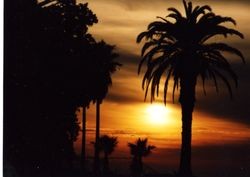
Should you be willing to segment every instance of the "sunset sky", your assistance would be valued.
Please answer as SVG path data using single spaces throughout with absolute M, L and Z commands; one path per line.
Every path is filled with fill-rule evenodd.
M 178 169 L 179 152 L 181 129 L 181 111 L 178 101 L 178 94 L 176 94 L 176 99 L 173 105 L 171 98 L 171 89 L 169 89 L 168 98 L 168 104 L 164 106 L 161 93 L 156 103 L 151 104 L 149 99 L 144 103 L 144 92 L 141 87 L 142 73 L 138 77 L 137 70 L 138 64 L 140 60 L 140 50 L 142 45 L 136 44 L 136 38 L 139 33 L 145 30 L 148 24 L 156 19 L 156 15 L 164 17 L 169 13 L 165 10 L 169 7 L 175 7 L 183 12 L 183 5 L 181 0 L 99 0 L 88 0 L 90 9 L 98 16 L 99 23 L 90 28 L 90 32 L 98 40 L 104 39 L 108 43 L 116 45 L 116 50 L 120 56 L 118 61 L 124 65 L 112 76 L 113 83 L 106 98 L 101 106 L 101 134 L 106 134 L 118 136 L 119 143 L 117 151 L 113 156 L 130 157 L 126 142 L 134 142 L 137 137 L 149 137 L 149 143 L 156 146 L 155 152 L 147 161 L 154 168 L 160 171 Z M 197 100 L 193 120 L 193 158 L 194 172 L 205 176 L 214 175 L 229 176 L 235 173 L 239 176 L 246 174 L 245 169 L 250 175 L 250 111 L 249 107 L 250 103 L 250 64 L 250 53 L 249 49 L 250 39 L 250 1 L 225 0 L 215 1 L 196 0 L 192 2 L 196 5 L 210 5 L 215 13 L 220 15 L 233 17 L 237 22 L 236 29 L 243 33 L 245 37 L 244 41 L 234 36 L 224 40 L 241 50 L 246 58 L 247 64 L 242 64 L 240 60 L 232 56 L 230 60 L 239 77 L 239 87 L 234 90 L 234 99 L 230 100 L 228 93 L 223 84 L 220 88 L 218 95 L 212 83 L 207 82 L 207 95 L 204 97 L 200 82 L 197 84 Z M 90 143 L 94 138 L 95 122 L 95 108 L 92 104 L 88 110 L 87 117 L 88 139 L 87 141 L 89 156 L 93 155 Z M 76 144 L 76 149 L 79 154 L 81 136 L 79 136 L 79 140 Z M 163 162 L 159 162 L 159 157 L 164 157 Z M 215 38 L 214 41 L 220 41 L 222 38 Z M 221 169 L 219 174 L 218 169 Z

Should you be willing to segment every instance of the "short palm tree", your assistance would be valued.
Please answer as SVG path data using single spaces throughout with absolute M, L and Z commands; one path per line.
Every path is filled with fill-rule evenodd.
M 139 65 L 138 74 L 140 71 L 143 63 L 147 62 L 147 68 L 142 82 L 142 86 L 145 91 L 145 99 L 150 88 L 151 102 L 154 101 L 156 94 L 158 96 L 161 77 L 164 77 L 165 81 L 164 88 L 164 103 L 166 103 L 167 90 L 171 76 L 174 82 L 173 87 L 173 102 L 175 90 L 180 86 L 180 93 L 179 100 L 182 110 L 182 138 L 181 155 L 179 171 L 180 175 L 192 176 L 191 165 L 191 150 L 192 114 L 195 103 L 195 89 L 198 76 L 201 76 L 204 85 L 206 79 L 211 79 L 214 81 L 216 90 L 218 91 L 218 85 L 217 78 L 220 78 L 226 85 L 232 97 L 232 91 L 228 76 L 234 81 L 237 87 L 237 76 L 231 67 L 224 52 L 236 55 L 244 61 L 244 57 L 240 51 L 224 43 L 217 43 L 210 40 L 213 36 L 221 35 L 225 37 L 229 35 L 235 35 L 244 38 L 242 34 L 236 30 L 223 26 L 223 23 L 228 22 L 236 25 L 235 20 L 229 17 L 224 17 L 214 14 L 209 6 L 197 6 L 193 8 L 191 2 L 187 3 L 183 0 L 185 11 L 184 17 L 177 9 L 173 8 L 168 9 L 171 13 L 166 18 L 158 17 L 160 21 L 155 21 L 149 24 L 147 31 L 140 33 L 137 38 L 138 43 L 145 39 L 147 40 L 142 49 L 142 59 Z
M 117 138 L 118 137 L 113 137 L 106 135 L 104 135 L 100 137 L 100 151 L 103 151 L 104 155 L 104 163 L 103 165 L 104 173 L 108 173 L 109 171 L 109 155 L 111 155 L 114 151 L 118 143 Z
M 147 156 L 153 152 L 151 151 L 157 147 L 150 145 L 146 144 L 148 143 L 148 138 L 142 139 L 139 138 L 134 144 L 132 143 L 128 143 L 129 149 L 130 147 L 130 152 L 133 157 L 131 166 L 131 170 L 133 175 L 140 175 L 142 173 L 143 169 L 143 165 L 142 158 Z

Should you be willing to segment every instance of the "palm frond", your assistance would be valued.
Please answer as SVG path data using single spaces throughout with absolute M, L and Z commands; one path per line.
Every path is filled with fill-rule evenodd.
M 159 91 L 160 79 L 165 71 L 169 68 L 170 68 L 173 63 L 178 55 L 178 53 L 179 52 L 175 51 L 175 48 L 173 44 L 172 48 L 169 48 L 168 49 L 165 53 L 164 55 L 160 56 L 152 61 L 152 62 L 148 64 L 148 68 L 144 76 L 142 84 L 144 89 L 145 85 L 146 82 L 146 88 L 145 97 L 144 99 L 146 100 L 147 95 L 150 83 L 151 85 L 151 102 L 155 100 L 154 94 L 156 93 L 157 97 L 159 95 Z M 169 53 L 166 52 L 169 51 Z M 172 52 L 171 50 L 172 49 Z
M 148 32 L 146 31 L 147 32 L 143 32 L 138 35 L 136 41 L 138 43 L 140 43 L 143 38 L 148 36 Z
M 220 78 L 222 78 L 220 79 L 224 82 L 228 89 L 230 96 L 231 100 L 233 98 L 232 89 L 230 84 L 226 77 L 217 70 L 215 69 L 213 69 L 214 73 Z
M 151 102 L 154 101 L 155 89 L 156 87 L 156 94 L 158 97 L 159 93 L 159 89 L 160 81 L 161 77 L 166 69 L 167 69 L 170 62 L 171 61 L 167 60 L 166 61 L 161 63 L 152 75 L 153 77 L 151 85 Z
M 144 55 L 139 64 L 138 69 L 138 73 L 139 75 L 142 66 L 145 61 L 148 60 L 148 63 L 153 60 L 153 56 L 157 54 L 158 53 L 160 52 L 157 50 L 162 48 L 158 46 L 155 47 L 151 49 L 151 50 L 146 53 L 146 55 Z
M 164 104 L 166 105 L 167 100 L 166 102 L 166 100 L 168 88 L 169 79 L 170 79 L 173 69 L 173 67 L 170 67 L 169 71 L 168 71 L 164 86 Z
M 200 43 L 204 43 L 205 42 L 212 37 L 216 36 L 217 35 L 224 35 L 222 36 L 227 37 L 229 35 L 235 35 L 243 39 L 244 39 L 244 35 L 238 31 L 237 30 L 226 28 L 228 27 L 221 26 L 217 25 L 219 26 L 212 27 L 214 26 L 210 27 L 208 25 L 207 29 L 208 29 L 205 34 L 200 41 Z
M 204 23 L 216 15 L 212 12 L 208 12 L 210 13 L 207 13 L 202 16 L 201 17 L 197 23 L 199 25 L 203 24 Z
M 146 42 L 143 46 L 142 50 L 141 51 L 141 56 L 144 56 L 144 54 L 146 50 L 154 45 L 156 45 L 158 44 L 154 41 L 148 41 L 150 42 Z
M 153 28 L 164 26 L 167 22 L 168 23 L 167 19 L 165 22 L 159 21 L 155 21 L 149 24 L 147 28 L 149 30 Z M 161 17 L 156 17 L 159 18 L 164 19 Z
M 211 50 L 216 50 L 228 52 L 232 54 L 234 54 L 238 56 L 242 59 L 243 63 L 245 63 L 245 59 L 243 55 L 239 50 L 224 43 L 213 43 L 209 44 L 203 45 L 207 47 Z
M 202 83 L 203 91 L 204 95 L 206 95 L 205 82 L 207 78 L 206 69 L 202 69 L 200 75 L 201 75 Z
M 171 7 L 171 8 L 166 9 L 171 12 L 172 11 L 173 12 L 178 16 L 180 17 L 178 18 L 182 18 L 182 14 L 175 8 Z
M 238 77 L 234 71 L 232 69 L 230 65 L 216 61 L 212 62 L 215 64 L 214 68 L 216 68 L 220 69 L 220 70 L 225 72 L 229 74 L 235 83 L 236 88 L 238 85 Z M 211 64 L 211 61 L 210 62 Z
M 166 16 L 167 19 L 168 17 L 172 18 L 177 21 L 181 21 L 179 20 L 183 19 L 183 17 L 178 15 L 174 13 L 172 13 Z
M 146 91 L 145 89 L 145 94 L 144 101 L 146 101 L 148 91 L 152 78 L 153 80 L 153 75 L 147 74 L 150 72 L 146 72 L 143 78 L 142 85 L 143 89 L 146 88 Z M 145 81 L 146 83 L 146 87 L 145 86 Z
M 192 22 L 195 23 L 196 23 L 197 19 L 199 16 L 199 15 L 204 14 L 205 14 L 205 12 L 206 10 L 210 12 L 212 11 L 211 7 L 207 5 L 201 7 L 200 6 L 196 6 L 194 9 L 192 14 L 191 17 L 190 16 Z
M 212 17 L 209 21 L 212 25 L 220 25 L 218 24 L 229 22 L 235 25 L 236 25 L 236 22 L 233 18 L 229 17 L 224 17 L 216 15 L 217 16 Z
M 188 13 L 188 8 L 187 4 L 185 0 L 183 0 L 184 10 L 185 8 L 186 18 Z
M 187 14 L 187 18 L 191 18 L 190 17 L 192 13 L 192 2 L 188 2 L 188 9 Z
M 209 66 L 207 69 L 207 70 L 210 76 L 210 78 L 211 76 L 214 82 L 214 85 L 216 89 L 217 94 L 219 91 L 217 80 L 215 75 L 213 71 Z
M 203 6 L 197 9 L 196 13 L 199 15 L 200 14 L 205 14 L 205 12 L 206 10 L 210 12 L 212 11 L 212 8 L 210 6 L 206 5 Z M 199 6 L 198 5 L 198 7 L 199 7 Z
M 175 96 L 175 91 L 178 86 L 179 82 L 179 78 L 178 77 L 174 77 L 174 82 L 172 94 L 172 100 L 174 104 Z

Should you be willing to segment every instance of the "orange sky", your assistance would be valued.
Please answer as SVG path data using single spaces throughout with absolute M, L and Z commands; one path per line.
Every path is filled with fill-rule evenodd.
M 165 108 L 163 104 L 152 104 L 166 109 L 165 113 L 159 115 L 163 121 L 158 122 L 151 112 L 150 108 L 153 105 L 149 103 L 133 104 L 123 104 L 125 105 L 109 102 L 104 102 L 101 107 L 101 134 L 107 134 L 117 136 L 121 144 L 127 144 L 127 142 L 134 141 L 139 137 L 147 137 L 152 143 L 158 147 L 178 148 L 180 144 L 181 126 L 181 113 L 179 107 L 169 104 Z M 241 142 L 250 138 L 249 126 L 243 124 L 230 121 L 226 121 L 223 119 L 195 111 L 193 121 L 193 146 L 202 146 L 214 144 L 217 145 L 228 143 Z M 95 128 L 95 107 L 91 105 L 87 115 L 87 126 L 89 138 L 87 145 L 91 141 L 93 141 Z M 80 152 L 81 135 L 79 137 L 77 152 Z
M 159 0 L 152 1 L 148 0 L 127 1 L 123 0 L 88 0 L 90 9 L 96 14 L 99 20 L 98 24 L 91 27 L 90 31 L 98 40 L 103 39 L 109 43 L 117 46 L 117 51 L 120 55 L 119 60 L 123 65 L 119 71 L 113 75 L 113 84 L 109 91 L 109 93 L 101 106 L 101 134 L 108 134 L 118 136 L 119 144 L 117 154 L 124 156 L 129 157 L 127 146 L 127 142 L 133 142 L 138 137 L 148 137 L 150 143 L 158 147 L 157 149 L 166 148 L 179 148 L 180 144 L 181 126 L 181 111 L 178 102 L 178 95 L 176 95 L 176 100 L 174 105 L 171 101 L 170 92 L 166 108 L 166 112 L 161 124 L 152 122 L 152 115 L 148 110 L 151 105 L 148 101 L 143 103 L 144 93 L 141 86 L 142 75 L 137 76 L 137 67 L 139 60 L 141 45 L 136 44 L 135 40 L 137 35 L 146 29 L 147 25 L 152 21 L 156 20 L 156 16 L 167 16 L 166 8 L 173 6 L 183 10 L 181 1 Z M 244 66 L 235 64 L 235 67 L 239 71 L 240 81 L 240 88 L 234 90 L 235 94 L 235 99 L 230 101 L 224 87 L 221 88 L 220 95 L 216 94 L 212 84 L 208 81 L 207 88 L 208 95 L 204 96 L 200 85 L 197 86 L 197 98 L 196 109 L 193 118 L 193 145 L 197 147 L 206 146 L 228 145 L 242 143 L 250 141 L 250 127 L 248 103 L 250 104 L 249 94 L 248 89 L 250 89 L 249 74 L 249 65 Z M 250 15 L 249 11 L 250 5 L 247 1 L 222 1 L 199 1 L 199 4 L 209 3 L 215 12 L 224 16 L 231 16 L 238 22 L 236 28 L 245 35 L 245 40 L 241 40 L 233 37 L 225 40 L 231 44 L 238 47 L 244 54 L 248 62 L 249 56 L 248 47 L 250 43 L 250 27 L 249 23 Z M 87 115 L 88 140 L 87 141 L 89 151 L 91 156 L 92 148 L 89 142 L 93 140 L 94 136 L 95 118 L 95 110 L 94 105 L 91 105 Z M 81 135 L 76 144 L 76 149 L 79 154 Z M 157 103 L 159 107 L 164 106 L 160 95 Z M 216 42 L 222 38 L 215 38 Z M 194 1 L 196 5 L 198 1 Z M 231 59 L 235 63 L 234 58 Z

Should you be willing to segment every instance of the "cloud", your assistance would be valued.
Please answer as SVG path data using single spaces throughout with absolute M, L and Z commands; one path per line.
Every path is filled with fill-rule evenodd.
M 250 65 L 248 65 L 234 64 L 233 66 L 235 70 L 239 77 L 239 87 L 233 89 L 233 99 L 230 99 L 228 92 L 222 82 L 219 83 L 221 89 L 217 95 L 216 91 L 211 87 L 208 92 L 206 97 L 201 92 L 197 94 L 197 101 L 198 99 L 196 106 L 197 110 L 208 113 L 215 116 L 232 120 L 239 122 L 245 123 L 250 126 L 250 118 L 249 120 L 250 111 L 249 107 L 250 103 L 250 91 L 249 93 L 250 85 L 249 79 L 250 77 Z
M 135 41 L 137 35 L 141 32 L 145 30 L 147 26 L 151 21 L 156 20 L 156 16 L 165 16 L 167 13 L 166 9 L 173 6 L 178 8 L 183 11 L 183 6 L 181 1 L 165 0 L 138 0 L 134 1 L 130 0 L 105 0 L 99 1 L 93 0 L 89 0 L 89 6 L 97 15 L 99 19 L 99 23 L 93 26 L 90 31 L 99 39 L 103 39 L 108 42 L 117 46 L 117 51 L 120 55 L 119 62 L 123 64 L 122 68 L 113 75 L 113 84 L 106 99 L 107 101 L 126 105 L 132 103 L 143 102 L 144 93 L 141 88 L 142 74 L 138 76 L 137 71 L 138 64 L 140 60 L 140 51 L 142 44 L 138 45 Z M 249 120 L 250 111 L 249 107 L 250 103 L 250 71 L 250 54 L 249 50 L 250 42 L 250 26 L 248 25 L 250 17 L 249 11 L 250 5 L 250 1 L 245 0 L 239 1 L 233 0 L 229 1 L 224 0 L 220 1 L 202 1 L 194 0 L 195 5 L 209 4 L 216 13 L 235 18 L 238 23 L 236 29 L 242 32 L 245 36 L 244 40 L 233 37 L 222 40 L 236 47 L 242 51 L 247 61 L 247 65 L 242 65 L 240 60 L 234 56 L 230 56 L 232 62 L 232 66 L 236 71 L 239 77 L 239 88 L 234 90 L 234 101 L 230 101 L 226 88 L 220 82 L 220 93 L 216 94 L 213 84 L 208 81 L 207 88 L 207 96 L 203 95 L 201 84 L 197 84 L 197 96 L 196 111 L 204 112 L 219 118 L 228 119 L 245 123 L 250 126 L 250 118 Z M 171 101 L 171 88 L 169 88 L 168 100 Z M 220 42 L 222 38 L 216 38 L 215 41 Z
M 111 92 L 108 96 L 106 100 L 107 101 L 116 103 L 129 104 L 138 103 L 142 101 L 142 100 L 137 97 L 136 97 L 132 95 L 124 95 L 118 94 L 113 92 L 113 93 Z

